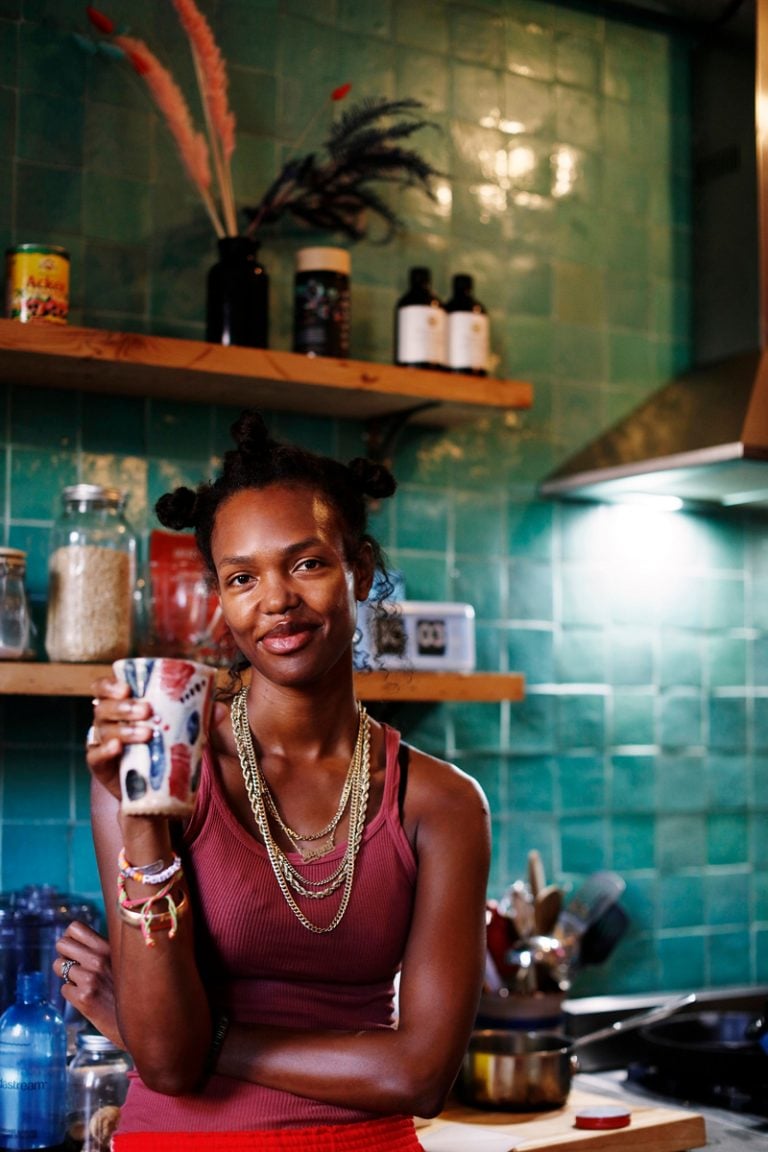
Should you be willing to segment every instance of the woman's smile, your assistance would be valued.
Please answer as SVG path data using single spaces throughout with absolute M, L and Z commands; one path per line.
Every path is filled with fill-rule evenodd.
M 265 633 L 261 638 L 260 645 L 273 654 L 292 653 L 299 650 L 310 642 L 317 627 L 302 621 L 286 621 L 278 624 Z

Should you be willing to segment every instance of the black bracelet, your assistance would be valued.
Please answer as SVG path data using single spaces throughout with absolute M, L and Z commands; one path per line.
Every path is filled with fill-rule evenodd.
M 215 1022 L 211 1043 L 207 1054 L 204 1073 L 204 1077 L 206 1080 L 214 1073 L 230 1024 L 230 1020 L 228 1016 L 222 1013 L 217 1018 Z

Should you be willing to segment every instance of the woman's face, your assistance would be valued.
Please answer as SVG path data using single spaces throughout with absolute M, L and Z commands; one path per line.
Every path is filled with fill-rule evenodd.
M 277 683 L 302 683 L 320 677 L 349 653 L 356 625 L 357 601 L 365 599 L 371 587 L 373 561 L 367 546 L 357 563 L 349 564 L 335 512 L 309 488 L 275 484 L 263 489 L 246 489 L 230 497 L 218 509 L 212 539 L 212 549 L 223 613 L 236 644 L 258 673 Z

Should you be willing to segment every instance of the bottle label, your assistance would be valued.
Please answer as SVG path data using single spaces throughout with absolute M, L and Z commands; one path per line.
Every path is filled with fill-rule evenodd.
M 24 1149 L 38 1147 L 51 1147 L 61 1142 L 64 1138 L 66 1089 L 64 1060 L 54 1065 L 50 1060 L 30 1058 L 26 1053 L 13 1063 L 4 1061 L 0 1065 L 0 1147 L 8 1149 Z M 10 1054 L 7 1049 L 4 1054 L 6 1061 Z
M 333 273 L 316 273 L 311 275 L 303 274 L 296 277 L 294 313 L 294 351 L 318 355 L 346 358 L 349 354 L 350 318 L 350 295 L 348 279 Z
M 485 313 L 457 311 L 448 314 L 448 367 L 457 370 L 484 372 L 488 370 L 489 352 L 489 318 Z
M 443 309 L 424 305 L 409 305 L 399 308 L 397 315 L 397 359 L 399 364 L 423 364 L 444 365 L 446 358 L 446 334 L 445 313 Z

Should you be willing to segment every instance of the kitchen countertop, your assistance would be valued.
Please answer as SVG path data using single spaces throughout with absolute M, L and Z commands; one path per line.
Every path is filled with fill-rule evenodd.
M 594 1148 L 596 1152 L 667 1152 L 704 1147 L 724 1152 L 749 1152 L 768 1145 L 768 1121 L 698 1105 L 689 1106 L 661 1099 L 625 1085 L 623 1071 L 602 1073 L 579 1073 L 574 1077 L 568 1102 L 564 1108 L 542 1113 L 527 1114 L 469 1109 L 459 1104 L 451 1105 L 435 1120 L 419 1128 L 418 1135 L 425 1152 L 542 1152 L 546 1149 L 579 1152 Z M 578 1108 L 594 1102 L 626 1103 L 632 1114 L 630 1126 L 620 1130 L 604 1132 L 585 1132 L 573 1128 L 573 1117 Z

